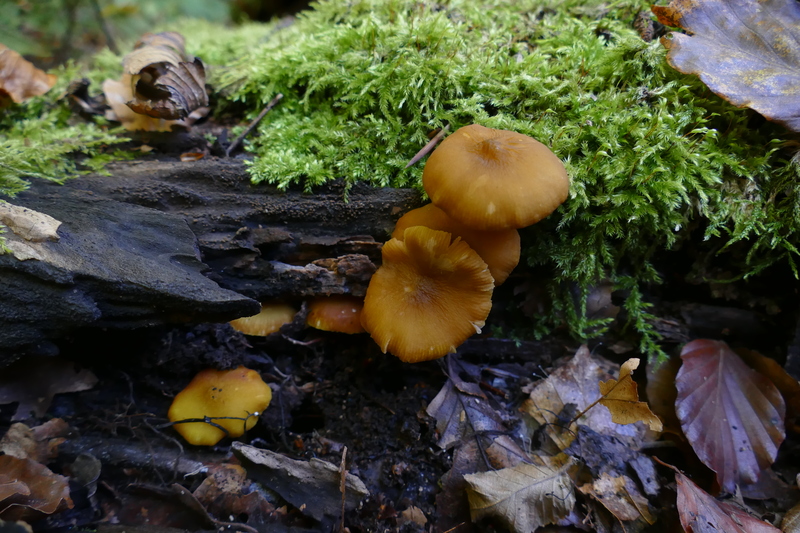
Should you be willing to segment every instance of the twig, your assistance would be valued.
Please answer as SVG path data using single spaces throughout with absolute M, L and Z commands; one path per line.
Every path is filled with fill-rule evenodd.
M 442 138 L 446 134 L 449 129 L 449 124 L 446 124 L 410 161 L 409 161 L 405 168 L 408 168 L 416 163 L 431 151 L 432 151 L 435 146 Z
M 97 19 L 103 33 L 106 39 L 106 44 L 113 53 L 119 55 L 120 52 L 113 37 L 106 19 L 103 15 L 97 0 L 90 0 L 95 16 Z
M 342 458 L 340 468 L 340 491 L 342 495 L 341 500 L 341 514 L 339 531 L 342 533 L 345 531 L 345 526 L 344 521 L 345 515 L 346 493 L 346 462 L 347 448 L 346 445 L 343 449 Z
M 284 96 L 280 93 L 272 99 L 256 118 L 250 124 L 240 136 L 236 138 L 226 150 L 226 157 L 230 157 L 231 153 L 235 151 L 247 135 L 249 135 L 252 131 L 260 122 L 264 117 Z

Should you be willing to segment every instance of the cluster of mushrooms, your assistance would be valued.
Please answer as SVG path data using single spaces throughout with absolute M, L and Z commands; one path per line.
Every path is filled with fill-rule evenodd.
M 455 131 L 431 154 L 423 171 L 423 186 L 432 203 L 404 214 L 397 223 L 391 239 L 382 247 L 382 263 L 371 279 L 364 300 L 342 294 L 311 300 L 306 324 L 319 329 L 347 333 L 369 332 L 384 353 L 388 351 L 407 363 L 435 359 L 452 352 L 472 334 L 480 332 L 491 309 L 492 289 L 505 281 L 520 259 L 520 238 L 518 229 L 535 223 L 552 213 L 568 196 L 569 179 L 563 165 L 556 155 L 540 142 L 519 133 L 471 125 Z M 192 445 L 214 445 L 226 435 L 236 437 L 254 425 L 260 412 L 270 403 L 271 391 L 255 371 L 240 367 L 229 371 L 203 370 L 175 399 L 168 415 L 179 433 Z M 296 311 L 291 305 L 263 305 L 261 314 L 232 321 L 234 328 L 249 335 L 268 335 L 293 319 Z
M 361 315 L 361 323 L 384 352 L 390 352 L 405 362 L 427 361 L 451 353 L 472 334 L 480 332 L 491 309 L 491 298 L 494 287 L 504 282 L 520 259 L 520 238 L 517 230 L 535 223 L 547 216 L 566 200 L 569 190 L 569 178 L 561 161 L 549 148 L 532 138 L 515 132 L 471 125 L 459 129 L 444 140 L 430 156 L 423 171 L 423 187 L 433 203 L 407 213 L 399 220 L 390 240 L 383 245 L 381 266 L 370 281 Z
M 391 238 L 382 248 L 382 264 L 372 277 L 364 300 L 344 295 L 315 298 L 310 302 L 307 324 L 318 329 L 349 333 L 368 332 L 384 352 L 390 352 L 405 362 L 418 362 L 438 358 L 452 352 L 472 334 L 480 332 L 490 311 L 493 289 L 504 282 L 518 262 L 520 255 L 519 229 L 535 223 L 547 216 L 567 199 L 570 182 L 563 164 L 549 148 L 528 136 L 515 132 L 471 125 L 459 129 L 444 140 L 429 157 L 423 172 L 423 186 L 432 203 L 409 212 L 399 219 Z M 262 314 L 233 321 L 233 327 L 249 335 L 267 335 L 293 319 L 296 310 L 286 305 L 263 306 Z

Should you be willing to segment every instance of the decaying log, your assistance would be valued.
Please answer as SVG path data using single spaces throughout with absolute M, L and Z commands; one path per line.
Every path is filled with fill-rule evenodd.
M 32 245 L 41 255 L 14 253 L 0 256 L 0 320 L 5 325 L 0 340 L 0 363 L 11 358 L 7 355 L 85 325 L 130 328 L 164 323 L 225 321 L 257 312 L 258 302 L 274 298 L 297 300 L 318 294 L 363 294 L 380 257 L 381 242 L 388 237 L 398 216 L 421 203 L 420 195 L 413 190 L 380 189 L 358 184 L 346 192 L 341 181 L 306 193 L 299 188 L 281 192 L 276 187 L 251 185 L 242 160 L 208 158 L 196 162 L 146 161 L 111 164 L 111 176 L 92 175 L 69 180 L 63 186 L 38 180 L 12 203 L 49 215 L 61 222 L 57 240 L 26 244 L 25 237 L 10 231 L 5 236 L 20 249 Z

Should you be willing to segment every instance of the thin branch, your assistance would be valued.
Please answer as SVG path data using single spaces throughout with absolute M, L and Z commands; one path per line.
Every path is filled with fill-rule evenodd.
M 226 151 L 226 157 L 230 157 L 231 153 L 233 153 L 243 141 L 261 121 L 264 117 L 284 96 L 280 93 L 273 98 L 250 125 L 245 130 L 237 139 L 233 141 Z
M 447 124 L 413 157 L 404 168 L 408 168 L 412 166 L 430 152 L 431 152 L 436 145 L 443 137 L 449 129 L 449 124 Z

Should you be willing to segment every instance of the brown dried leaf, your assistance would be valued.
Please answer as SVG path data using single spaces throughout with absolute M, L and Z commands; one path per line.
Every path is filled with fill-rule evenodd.
M 678 489 L 677 503 L 681 524 L 687 533 L 703 533 L 715 531 L 730 533 L 779 533 L 780 530 L 767 523 L 752 516 L 734 505 L 716 500 L 681 473 L 676 472 L 676 478 Z
M 660 41 L 669 50 L 667 58 L 671 66 L 684 74 L 696 74 L 714 92 L 738 107 L 748 107 L 794 131 L 800 131 L 800 101 L 797 97 L 797 88 L 800 84 L 800 6 L 795 0 L 674 0 L 666 7 L 653 6 L 652 10 L 662 24 L 683 28 L 688 34 L 674 32 Z
M 787 419 L 793 419 L 800 416 L 800 382 L 788 374 L 780 364 L 772 358 L 766 357 L 755 351 L 744 349 L 737 349 L 736 352 L 743 360 L 746 364 L 768 378 L 777 388 L 783 397 L 787 407 Z
M 651 526 L 656 520 L 650 510 L 648 500 L 640 494 L 634 481 L 626 476 L 612 476 L 604 472 L 599 478 L 578 488 L 580 492 L 590 496 L 609 511 L 620 521 L 635 521 L 641 519 Z
M 209 466 L 209 475 L 193 493 L 196 499 L 202 503 L 209 512 L 221 517 L 246 515 L 249 523 L 254 521 L 261 524 L 265 523 L 267 518 L 274 510 L 274 506 L 265 499 L 261 491 L 254 488 L 252 483 L 247 477 L 247 473 L 242 466 L 231 464 L 217 464 Z
M 543 525 L 551 524 L 569 514 L 575 505 L 575 497 L 572 482 L 568 474 L 572 459 L 563 460 L 563 455 L 560 464 L 554 460 L 552 466 L 540 466 L 522 462 L 511 468 L 463 476 L 469 485 L 468 494 L 473 522 L 485 517 L 494 517 L 516 533 L 528 533 Z
M 126 104 L 135 112 L 153 117 L 173 120 L 187 118 L 192 111 L 208 105 L 208 96 L 205 90 L 205 70 L 201 60 L 186 55 L 183 36 L 174 32 L 165 32 L 157 34 L 147 34 L 140 39 L 134 50 L 123 59 L 123 68 L 130 79 L 133 98 Z
M 91 389 L 98 379 L 88 370 L 75 371 L 73 363 L 55 357 L 39 356 L 27 356 L 7 367 L 0 374 L 0 404 L 19 402 L 16 414 L 11 419 L 15 421 L 25 419 L 32 413 L 39 418 L 45 414 L 55 394 L 81 391 Z
M 0 106 L 7 97 L 16 103 L 20 103 L 27 99 L 44 94 L 52 88 L 58 78 L 54 75 L 45 73 L 26 60 L 18 53 L 0 43 Z
M 785 437 L 784 423 L 785 407 L 780 393 L 770 380 L 747 366 L 723 341 L 694 340 L 683 347 L 681 355 L 683 364 L 676 378 L 677 391 L 676 410 L 687 439 L 703 463 L 716 472 L 718 481 L 723 490 L 733 493 L 737 485 L 751 484 L 758 481 L 760 473 L 774 462 L 780 445 Z
M 6 493 L 5 497 L 0 500 L 0 517 L 4 520 L 26 520 L 30 521 L 55 512 L 74 507 L 69 495 L 69 487 L 67 478 L 55 474 L 43 465 L 29 459 L 20 459 L 4 454 L 0 459 L 0 495 Z M 7 494 L 7 490 L 1 488 L 12 484 L 16 490 L 13 494 Z
M 677 395 L 677 390 L 675 386 L 675 380 L 682 361 L 679 357 L 670 357 L 669 360 L 660 362 L 655 358 L 648 362 L 646 369 L 647 377 L 646 393 L 651 410 L 662 420 L 665 432 L 681 435 L 680 423 L 675 412 L 675 402 Z
M 598 408 L 586 409 L 600 398 L 598 382 L 611 377 L 607 370 L 615 370 L 615 365 L 592 356 L 587 346 L 583 345 L 567 363 L 553 371 L 547 379 L 538 382 L 531 388 L 529 398 L 524 401 L 520 409 L 545 428 L 545 432 L 559 450 L 566 450 L 574 440 L 576 433 L 574 425 L 566 427 L 574 414 L 585 412 L 576 423 L 590 427 L 595 432 L 626 440 L 641 438 L 644 430 L 636 426 L 626 426 L 613 423 L 609 410 Z
M 150 117 L 135 112 L 126 105 L 133 97 L 130 80 L 132 76 L 124 74 L 121 81 L 107 79 L 103 83 L 102 87 L 107 102 L 111 109 L 106 112 L 106 119 L 120 122 L 125 129 L 131 131 L 141 130 L 146 131 L 171 131 L 173 125 L 180 122 Z
M 486 437 L 480 442 L 483 447 L 481 455 L 491 463 L 485 466 L 497 469 L 513 466 L 527 458 L 527 453 L 507 434 L 508 430 L 500 414 L 500 409 L 483 392 L 477 383 L 463 380 L 459 375 L 470 375 L 477 376 L 479 372 L 476 367 L 463 362 L 454 357 L 449 357 L 447 361 L 449 378 L 441 390 L 427 408 L 427 413 L 436 420 L 439 437 L 438 445 L 444 449 L 459 445 L 477 437 Z
M 650 409 L 646 402 L 639 402 L 637 383 L 632 379 L 632 372 L 638 367 L 640 360 L 636 358 L 631 358 L 624 363 L 620 369 L 619 380 L 612 379 L 599 382 L 599 391 L 603 397 L 598 401 L 610 411 L 614 423 L 621 424 L 630 424 L 641 421 L 647 424 L 652 431 L 660 432 L 663 428 L 661 421 Z
M 62 443 L 70 428 L 61 418 L 55 418 L 39 426 L 31 428 L 21 423 L 12 424 L 8 431 L 0 441 L 0 452 L 22 459 L 27 458 L 45 464 L 57 456 L 57 447 Z

